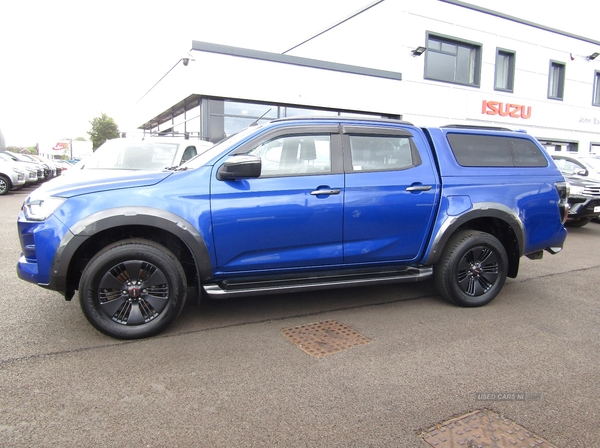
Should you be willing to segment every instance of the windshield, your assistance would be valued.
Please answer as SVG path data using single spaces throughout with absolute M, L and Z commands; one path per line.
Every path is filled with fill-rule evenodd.
M 109 140 L 99 147 L 90 157 L 86 159 L 84 164 L 83 169 L 115 169 L 138 170 L 161 170 L 173 165 L 179 144 L 147 141 L 131 141 L 124 139 L 116 139 L 114 140 Z
M 585 163 L 589 165 L 594 171 L 600 172 L 600 158 L 591 157 L 587 157 L 582 159 Z

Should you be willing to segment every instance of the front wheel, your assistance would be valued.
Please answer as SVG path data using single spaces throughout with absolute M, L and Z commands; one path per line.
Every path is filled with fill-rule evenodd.
M 458 232 L 450 238 L 438 262 L 434 267 L 434 280 L 436 288 L 443 297 L 459 306 L 472 307 L 485 305 L 496 297 L 505 283 L 508 267 L 508 259 L 505 248 L 493 235 L 478 231 L 468 230 Z
M 119 339 L 134 339 L 152 336 L 165 329 L 181 312 L 185 302 L 187 286 L 184 272 L 180 263 L 172 253 L 162 246 L 150 241 L 137 239 L 114 243 L 108 246 L 91 259 L 83 272 L 79 287 L 80 304 L 85 316 L 94 327 L 103 333 Z
M 0 175 L 0 195 L 4 195 L 8 193 L 8 192 L 11 188 L 11 184 L 9 179 L 3 175 Z

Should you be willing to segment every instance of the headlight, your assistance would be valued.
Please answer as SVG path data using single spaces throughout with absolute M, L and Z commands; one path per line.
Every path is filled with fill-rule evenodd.
M 67 199 L 58 197 L 48 197 L 48 198 L 29 201 L 24 203 L 22 209 L 27 220 L 38 221 L 43 221 L 55 211 Z
M 15 173 L 23 175 L 24 173 L 24 171 L 18 168 L 12 168 L 12 169 Z

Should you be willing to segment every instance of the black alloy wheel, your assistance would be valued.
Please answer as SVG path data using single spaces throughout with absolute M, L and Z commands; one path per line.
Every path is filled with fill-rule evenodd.
M 164 247 L 150 241 L 142 240 L 130 240 L 110 245 L 97 254 L 86 266 L 80 282 L 80 304 L 87 319 L 98 330 L 110 336 L 121 339 L 135 339 L 155 335 L 168 326 L 180 313 L 184 305 L 187 287 L 183 268 L 174 255 Z
M 446 246 L 439 261 L 434 268 L 434 279 L 437 290 L 443 297 L 460 306 L 473 307 L 485 305 L 495 298 L 502 288 L 506 279 L 508 268 L 508 264 L 506 251 L 502 244 L 492 235 L 483 232 L 467 230 L 459 232 L 451 237 Z

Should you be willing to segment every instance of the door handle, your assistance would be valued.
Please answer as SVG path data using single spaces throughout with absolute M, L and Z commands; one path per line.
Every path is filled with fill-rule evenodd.
M 310 193 L 312 195 L 335 195 L 340 194 L 341 190 L 337 189 L 330 189 L 326 190 L 325 189 L 321 190 L 315 190 Z
M 413 191 L 427 191 L 431 190 L 432 186 L 430 185 L 413 185 L 411 186 L 406 188 L 406 191 L 412 192 Z

